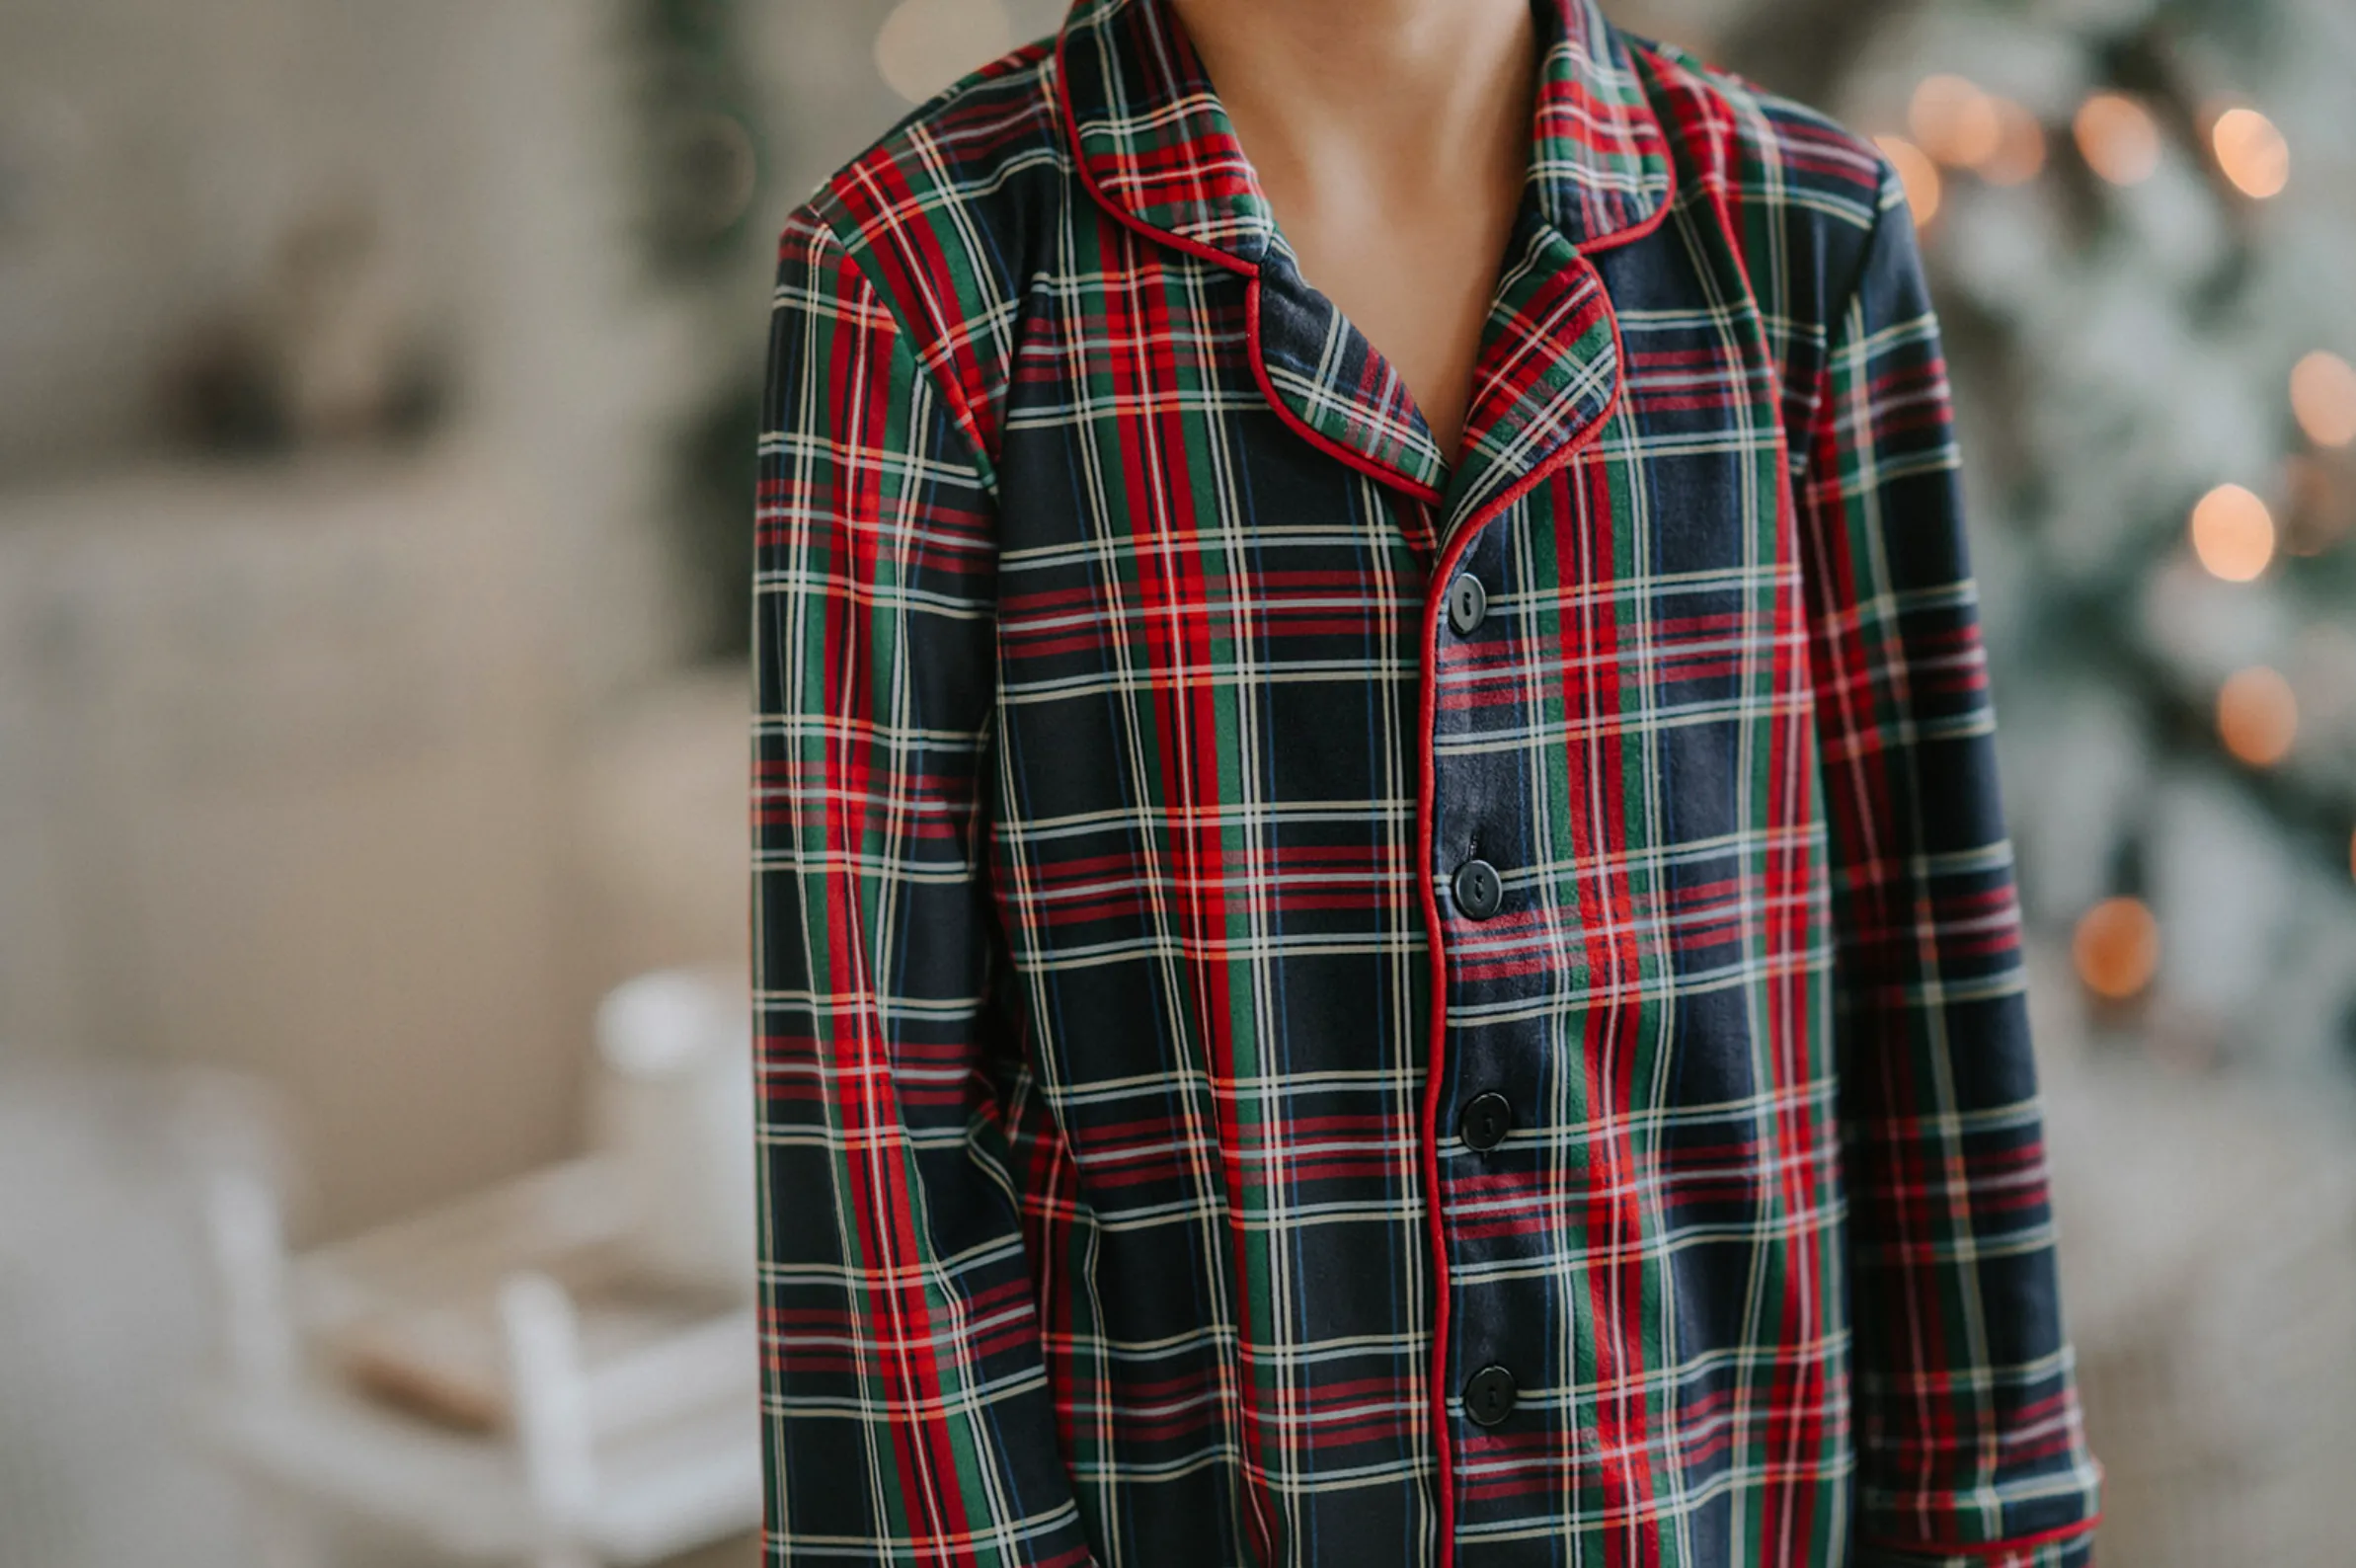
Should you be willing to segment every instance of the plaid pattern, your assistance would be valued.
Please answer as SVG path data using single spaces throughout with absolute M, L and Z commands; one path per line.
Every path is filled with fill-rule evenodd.
M 1529 187 L 1489 322 L 1462 453 L 1446 461 L 1387 364 L 1299 274 L 1166 0 L 1082 0 L 1061 36 L 962 83 L 841 173 L 787 224 L 780 251 L 758 521 L 754 823 L 769 1556 L 781 1562 L 1115 1565 L 2081 1565 L 2097 1476 L 2082 1443 L 2059 1306 L 2011 891 L 1938 346 L 1899 190 L 1874 153 L 1813 116 L 1609 29 L 1586 0 L 1553 0 Z M 1460 633 L 1444 589 L 1467 572 L 1486 588 L 1486 618 Z M 1475 859 L 1496 869 L 1496 907 L 1458 871 Z M 1510 1125 L 1462 1120 L 1488 1094 Z

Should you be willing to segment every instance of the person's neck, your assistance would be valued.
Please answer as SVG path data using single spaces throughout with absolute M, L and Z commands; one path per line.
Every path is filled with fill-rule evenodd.
M 1195 43 L 1303 277 L 1366 334 L 1409 390 L 1444 459 L 1458 448 L 1489 306 L 1524 188 L 1532 128 L 1536 28 L 1528 0 L 1171 0 Z
M 1527 159 L 1536 34 L 1529 0 L 1170 0 L 1204 61 L 1255 166 L 1316 167 L 1337 158 L 1374 163 L 1386 172 L 1381 188 L 1399 195 Z

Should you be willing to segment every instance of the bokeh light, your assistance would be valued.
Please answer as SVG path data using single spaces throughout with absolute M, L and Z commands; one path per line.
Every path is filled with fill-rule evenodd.
M 2072 950 L 2074 965 L 2082 982 L 2097 995 L 2113 1001 L 2131 999 L 2149 986 L 2158 971 L 2160 954 L 2160 931 L 2152 910 L 2138 899 L 2120 897 L 2102 901 L 2084 913 L 2075 928 Z
M 2356 442 L 2356 365 L 2334 353 L 2318 350 L 2300 359 L 2291 376 L 2291 397 L 2295 415 L 2306 435 L 2319 445 L 2339 448 Z
M 1943 200 L 1943 181 L 1936 165 L 1928 155 L 1911 141 L 1897 136 L 1876 137 L 1876 144 L 1895 169 L 1903 183 L 1916 227 L 1924 227 L 1933 221 Z
M 2224 682 L 2217 701 L 2217 724 L 2222 743 L 2236 758 L 2253 767 L 2271 767 L 2289 756 L 2299 729 L 2298 703 L 2288 680 L 2275 669 L 2261 666 L 2239 670 Z
M 2212 129 L 2212 146 L 2223 174 L 2238 190 L 2254 198 L 2263 199 L 2279 195 L 2290 182 L 2291 154 L 2287 141 L 2271 120 L 2258 111 L 2244 107 L 2231 110 L 2219 117 Z
M 2213 575 L 2227 582 L 2248 582 L 2262 574 L 2272 559 L 2276 545 L 2275 520 L 2263 500 L 2242 486 L 2227 484 L 2210 491 L 2195 508 L 2191 517 L 2190 534 L 2194 550 L 2203 567 Z
M 1997 101 L 1972 81 L 1952 73 L 1929 76 L 1920 84 L 1910 103 L 1909 126 L 1913 139 L 1930 158 L 1953 167 L 1977 169 L 1991 161 L 1999 152 L 2004 130 Z
M 2049 156 L 2044 126 L 2029 109 L 2011 100 L 1996 99 L 1995 104 L 1999 124 L 1998 144 L 1992 155 L 1978 166 L 1978 174 L 1995 186 L 2019 186 L 2034 180 L 2043 172 Z
M 2149 111 L 2139 101 L 2122 94 L 2104 93 L 2091 96 L 2081 107 L 2073 122 L 2077 143 L 2087 165 L 2104 180 L 2123 187 L 2136 185 L 2150 178 L 2159 166 L 2161 144 L 2160 128 Z

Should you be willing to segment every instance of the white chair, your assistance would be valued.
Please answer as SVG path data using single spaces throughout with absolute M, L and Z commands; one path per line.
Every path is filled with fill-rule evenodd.
M 222 1177 L 207 1195 L 212 1249 L 226 1311 L 225 1369 L 198 1402 L 202 1429 L 251 1477 L 270 1517 L 274 1568 L 311 1568 L 326 1559 L 320 1523 L 339 1509 L 402 1530 L 458 1560 L 528 1562 L 540 1568 L 622 1568 L 656 1561 L 756 1528 L 761 1512 L 755 1333 L 749 1308 L 632 1291 L 614 1250 L 630 1216 L 624 1177 L 607 1159 L 591 1158 L 550 1168 L 441 1210 L 295 1258 L 285 1252 L 275 1195 L 251 1178 Z

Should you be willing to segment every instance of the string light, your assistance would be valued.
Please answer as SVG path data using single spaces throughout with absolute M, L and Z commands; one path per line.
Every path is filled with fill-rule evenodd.
M 1979 165 L 1977 172 L 1994 186 L 2019 186 L 2031 181 L 2044 171 L 2048 156 L 2045 129 L 2035 115 L 2018 103 L 1997 98 L 1994 103 L 1999 124 L 1999 139 L 1994 153 Z
M 2073 962 L 2081 981 L 2097 995 L 2116 1002 L 2131 998 L 2148 987 L 2156 975 L 2160 957 L 2160 931 L 2152 910 L 2139 900 L 2122 897 L 2105 900 L 2086 911 L 2077 924 L 2072 944 Z
M 1909 107 L 1909 127 L 1915 141 L 1934 160 L 1952 167 L 1978 169 L 1997 156 L 2004 130 L 1996 100 L 1969 79 L 1954 75 L 1932 75 L 1919 85 Z
M 2251 581 L 2263 573 L 2275 553 L 2276 529 L 2270 510 L 2260 498 L 2241 486 L 2227 484 L 2210 491 L 2193 510 L 2189 532 L 2195 553 L 2205 569 L 2223 581 L 2238 583 Z
M 2291 161 L 2289 145 L 2271 119 L 2252 108 L 2236 108 L 2220 116 L 2212 128 L 2211 142 L 2221 170 L 2235 187 L 2252 198 L 2265 199 L 2280 194 L 2289 184 Z
M 2299 726 L 2298 704 L 2289 682 L 2279 671 L 2260 666 L 2238 671 L 2221 686 L 2217 707 L 2217 723 L 2222 743 L 2235 757 L 2252 767 L 2270 767 L 2282 761 L 2291 751 Z
M 1996 186 L 2016 186 L 2029 182 L 2042 172 L 2048 158 L 2045 131 L 2035 115 L 2016 102 L 1990 93 L 1966 77 L 1938 73 L 1921 81 L 1910 101 L 1907 123 L 1913 143 L 1934 164 L 1972 171 Z
M 2149 179 L 2158 169 L 2161 146 L 2160 130 L 2150 112 L 2134 99 L 2117 93 L 2102 93 L 2085 100 L 2074 121 L 2076 141 L 2088 166 L 2104 180 L 2125 188 Z
M 1936 165 L 1929 156 L 1912 142 L 1897 136 L 1876 137 L 1877 145 L 1900 176 L 1917 228 L 1926 227 L 1935 217 L 1943 200 L 1943 182 Z
M 2317 350 L 2302 358 L 2291 375 L 2291 395 L 2294 412 L 2303 431 L 2319 446 L 2343 447 L 2356 442 L 2356 367 L 2334 353 Z

